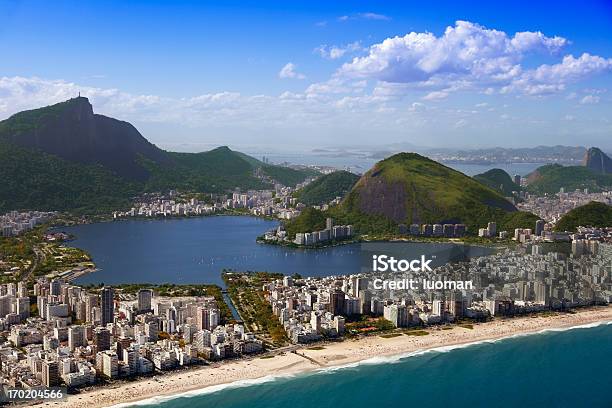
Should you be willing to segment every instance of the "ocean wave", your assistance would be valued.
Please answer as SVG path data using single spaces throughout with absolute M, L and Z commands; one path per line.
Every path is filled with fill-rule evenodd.
M 548 328 L 532 332 L 520 333 L 494 339 L 485 339 L 472 342 L 415 350 L 415 351 L 385 356 L 378 356 L 351 363 L 338 365 L 315 370 L 312 374 L 321 374 L 332 373 L 336 371 L 353 368 L 366 365 L 393 364 L 399 363 L 408 358 L 415 357 L 430 353 L 446 353 L 454 350 L 466 348 L 484 344 L 492 344 L 518 338 L 526 337 L 553 332 L 562 332 L 579 329 L 585 329 L 594 328 L 599 326 L 612 325 L 612 321 L 601 321 L 580 325 L 556 328 Z
M 410 352 L 386 356 L 378 356 L 351 363 L 332 366 L 305 372 L 270 375 L 252 379 L 245 379 L 227 383 L 208 386 L 178 394 L 174 394 L 163 396 L 157 396 L 137 401 L 117 404 L 108 408 L 124 408 L 136 406 L 145 406 L 156 405 L 180 398 L 190 398 L 214 393 L 228 389 L 242 388 L 309 375 L 331 374 L 338 371 L 370 365 L 397 364 L 408 358 L 415 357 L 431 353 L 447 353 L 454 350 L 466 348 L 484 344 L 491 344 L 513 339 L 555 332 L 563 332 L 573 330 L 594 328 L 599 326 L 612 325 L 612 321 L 601 321 L 580 325 L 557 328 L 548 328 L 533 332 L 521 333 L 495 339 L 487 339 L 471 342 L 418 350 Z
M 232 382 L 208 386 L 203 388 L 187 391 L 180 394 L 174 394 L 162 396 L 157 396 L 137 401 L 122 403 L 110 406 L 109 408 L 123 408 L 137 406 L 144 406 L 155 405 L 170 401 L 179 398 L 189 398 L 213 393 L 229 389 L 242 388 L 272 382 L 281 379 L 287 379 L 297 376 L 294 374 L 284 374 L 280 375 L 269 375 L 252 379 L 239 380 Z

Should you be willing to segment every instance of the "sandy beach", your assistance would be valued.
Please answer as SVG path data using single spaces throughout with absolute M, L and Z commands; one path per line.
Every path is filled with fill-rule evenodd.
M 612 306 L 583 309 L 573 314 L 567 313 L 543 317 L 525 317 L 506 319 L 497 319 L 491 322 L 473 325 L 473 329 L 455 326 L 450 330 L 428 329 L 429 334 L 424 336 L 403 335 L 387 338 L 376 335 L 355 340 L 326 344 L 320 349 L 299 348 L 295 353 L 289 352 L 269 358 L 255 358 L 177 372 L 92 390 L 68 397 L 67 401 L 42 404 L 38 406 L 84 407 L 93 408 L 119 405 L 128 406 L 140 401 L 168 396 L 198 392 L 207 387 L 211 390 L 224 387 L 229 383 L 242 382 L 262 382 L 277 376 L 287 376 L 330 367 L 347 365 L 374 358 L 394 356 L 451 346 L 457 346 L 485 341 L 493 341 L 513 336 L 531 334 L 546 330 L 562 329 L 602 322 L 612 322 Z

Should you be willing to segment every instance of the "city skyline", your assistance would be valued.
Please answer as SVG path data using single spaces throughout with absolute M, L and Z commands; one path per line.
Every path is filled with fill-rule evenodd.
M 455 5 L 439 10 L 432 6 L 358 2 L 350 6 L 315 3 L 284 5 L 274 2 L 259 4 L 225 2 L 222 6 L 187 2 L 169 6 L 157 3 L 82 5 L 68 1 L 53 5 L 20 2 L 1 5 L 3 28 L 0 32 L 0 48 L 6 57 L 0 75 L 0 120 L 18 111 L 51 104 L 79 95 L 89 97 L 99 113 L 132 122 L 150 141 L 170 150 L 201 151 L 218 145 L 253 146 L 284 151 L 307 152 L 315 146 L 383 146 L 400 143 L 424 147 L 510 147 L 560 144 L 611 147 L 608 141 L 612 126 L 608 118 L 612 65 L 611 35 L 612 8 L 603 1 L 561 8 L 523 3 L 505 5 L 504 13 L 486 10 L 481 4 Z

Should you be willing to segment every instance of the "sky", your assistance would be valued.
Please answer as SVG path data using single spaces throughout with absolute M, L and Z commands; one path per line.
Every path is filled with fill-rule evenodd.
M 133 123 L 148 140 L 170 150 L 199 151 L 223 144 L 248 150 L 305 152 L 318 148 L 351 147 L 379 150 L 392 146 L 408 149 L 412 146 L 445 148 L 522 147 L 559 144 L 612 147 L 612 1 L 417 2 L 349 1 L 268 2 L 264 1 L 108 1 L 99 2 L 75 1 L 8 1 L 0 3 L 0 120 L 20 111 L 60 102 L 80 94 L 89 98 L 96 112 Z

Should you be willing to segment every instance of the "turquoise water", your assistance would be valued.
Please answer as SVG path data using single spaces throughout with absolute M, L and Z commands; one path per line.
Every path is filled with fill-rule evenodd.
M 233 408 L 246 407 L 250 408 L 375 407 L 606 407 L 612 407 L 612 325 L 607 325 L 544 333 L 507 339 L 493 343 L 483 343 L 444 352 L 431 352 L 411 357 L 380 360 L 375 363 L 297 376 L 292 378 L 279 378 L 253 385 L 235 387 L 191 397 L 181 397 L 151 405 L 162 408 Z
M 242 271 L 262 271 L 277 272 L 290 275 L 298 273 L 304 276 L 322 276 L 351 274 L 361 272 L 361 245 L 352 244 L 320 249 L 297 249 L 256 243 L 256 237 L 278 225 L 276 221 L 244 216 L 213 216 L 176 219 L 156 220 L 133 219 L 120 221 L 80 225 L 58 228 L 74 235 L 76 239 L 68 244 L 83 249 L 90 253 L 99 271 L 77 279 L 76 284 L 103 283 L 107 284 L 138 283 L 150 283 L 155 284 L 171 282 L 177 284 L 200 283 L 211 283 L 222 284 L 221 273 L 224 268 Z M 479 256 L 492 252 L 488 248 L 464 246 L 446 243 L 391 244 L 396 247 L 401 245 L 407 252 L 407 257 L 435 254 L 437 258 L 431 265 L 442 264 L 450 260 L 461 260 L 466 256 Z

